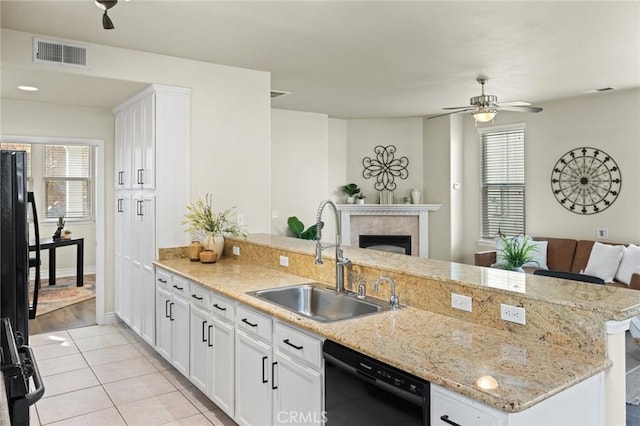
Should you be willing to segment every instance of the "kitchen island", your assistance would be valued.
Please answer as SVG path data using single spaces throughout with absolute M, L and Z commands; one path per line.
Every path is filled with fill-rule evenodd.
M 606 323 L 623 324 L 626 319 L 639 313 L 640 295 L 630 290 L 609 288 L 432 260 L 345 247 L 345 253 L 353 262 L 347 278 L 347 287 L 352 289 L 363 283 L 370 286 L 380 274 L 392 275 L 396 281 L 401 302 L 411 305 L 402 309 L 329 324 L 318 323 L 247 294 L 249 291 L 316 281 L 333 284 L 333 266 L 330 261 L 321 266 L 313 263 L 313 246 L 311 242 L 267 235 L 251 235 L 248 240 L 229 239 L 225 247 L 226 257 L 214 265 L 189 262 L 180 250 L 166 252 L 157 265 L 240 302 L 323 337 L 330 339 L 506 413 L 522 412 L 545 400 L 603 372 L 608 375 L 616 365 L 612 360 Z M 499 303 L 526 307 L 527 325 L 508 323 L 500 319 Z M 473 309 L 470 313 L 451 308 L 451 292 L 473 297 Z M 494 378 L 498 385 L 493 389 L 482 389 L 477 379 L 487 376 Z M 287 256 L 289 267 L 279 266 L 279 256 Z M 607 423 L 611 425 L 610 408 L 606 404 Z M 235 245 L 240 251 L 240 256 L 231 255 Z M 380 298 L 388 298 L 388 294 L 381 293 Z M 624 382 L 621 391 L 624 399 Z

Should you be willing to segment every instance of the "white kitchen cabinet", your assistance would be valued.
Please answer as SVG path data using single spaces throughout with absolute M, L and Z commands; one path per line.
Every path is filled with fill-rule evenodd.
M 210 293 L 210 304 L 212 313 L 211 320 L 213 326 L 211 330 L 212 344 L 211 374 L 209 374 L 208 395 L 224 412 L 233 419 L 235 415 L 235 328 L 234 326 L 235 303 L 215 293 Z
M 174 294 L 173 301 L 170 305 L 170 317 L 173 323 L 173 344 L 172 348 L 173 354 L 173 366 L 185 376 L 189 377 L 190 346 L 189 342 L 190 334 L 190 321 L 189 317 L 190 309 L 190 305 L 188 300 Z M 176 285 L 174 279 L 174 286 Z
M 242 305 L 237 305 L 236 310 L 236 334 L 235 397 L 235 421 L 242 425 L 262 425 L 269 424 L 272 417 L 273 390 L 272 385 L 272 373 L 275 366 L 272 362 L 272 348 L 271 344 L 272 332 L 272 321 L 270 317 L 254 311 Z
M 162 282 L 157 286 L 155 302 L 156 300 L 156 351 L 168 361 L 172 363 L 172 341 L 173 337 L 172 326 L 169 313 L 169 305 L 172 301 L 173 296 L 171 291 L 162 287 Z M 158 280 L 162 280 L 164 278 L 158 278 Z
M 115 283 L 116 298 L 115 303 L 116 314 L 127 324 L 131 324 L 131 308 L 132 292 L 130 276 L 131 276 L 132 262 L 131 225 L 132 217 L 132 194 L 120 194 L 116 201 L 116 210 L 115 223 L 116 229 L 123 230 L 119 238 L 116 238 L 115 245 L 115 266 L 116 270 Z
M 274 395 L 273 425 L 279 425 L 292 424 L 307 425 L 323 424 L 324 392 L 324 374 L 322 352 L 322 340 L 316 336 L 312 336 L 288 325 L 275 321 L 274 326 L 274 336 L 273 340 L 275 364 L 273 381 Z
M 160 248 L 177 247 L 187 245 L 189 237 L 183 230 L 182 223 L 185 207 L 188 203 L 189 157 L 190 89 L 152 85 L 115 108 L 115 163 L 116 201 L 115 242 L 116 314 L 147 342 L 154 345 L 156 318 L 154 311 L 154 295 L 155 291 L 153 262 L 158 258 Z
M 213 347 L 211 332 L 213 327 L 210 318 L 210 313 L 205 309 L 195 306 L 191 306 L 190 311 L 190 373 L 189 378 L 194 385 L 203 392 L 207 394 L 212 360 L 211 347 Z
M 602 402 L 604 400 L 603 373 L 598 374 L 543 401 L 526 410 L 515 413 L 507 413 L 487 406 L 481 403 L 432 383 L 430 392 L 431 410 L 431 426 L 473 425 L 520 426 L 557 425 L 570 426 L 594 426 L 604 424 L 604 408 Z

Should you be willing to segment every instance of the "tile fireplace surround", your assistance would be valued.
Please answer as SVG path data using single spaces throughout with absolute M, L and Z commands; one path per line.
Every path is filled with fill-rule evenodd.
M 427 257 L 429 253 L 428 240 L 428 212 L 438 210 L 442 204 L 366 204 L 362 205 L 354 204 L 338 204 L 338 209 L 341 215 L 341 232 L 343 245 L 358 247 L 360 234 L 373 235 L 411 235 L 411 251 L 414 256 Z

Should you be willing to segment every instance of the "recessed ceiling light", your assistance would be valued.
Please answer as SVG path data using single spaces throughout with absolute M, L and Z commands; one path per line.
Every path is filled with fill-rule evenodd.
M 16 87 L 19 89 L 25 91 L 34 92 L 39 90 L 39 88 L 32 86 L 25 85 L 21 85 Z

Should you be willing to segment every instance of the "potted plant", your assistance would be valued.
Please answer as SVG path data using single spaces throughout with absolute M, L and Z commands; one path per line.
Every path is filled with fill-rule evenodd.
M 347 195 L 347 203 L 352 204 L 354 203 L 356 194 L 359 194 L 361 190 L 360 189 L 357 184 L 353 183 L 349 183 L 349 184 L 343 186 L 343 190 Z
M 355 203 L 358 204 L 364 204 L 364 199 L 367 197 L 363 194 L 361 193 L 355 196 Z
M 217 258 L 221 257 L 224 246 L 224 236 L 246 236 L 246 234 L 237 223 L 235 219 L 235 207 L 230 208 L 217 213 L 213 210 L 212 203 L 212 195 L 207 193 L 204 198 L 200 198 L 195 202 L 191 203 L 186 207 L 187 211 L 184 217 L 183 224 L 188 232 L 196 239 L 200 240 L 205 251 L 213 251 L 217 254 Z
M 499 234 L 501 249 L 500 247 L 502 262 L 497 266 L 503 269 L 523 272 L 522 266 L 530 262 L 535 262 L 535 255 L 536 247 L 530 243 L 529 237 L 525 236 L 506 236 L 502 234 Z

